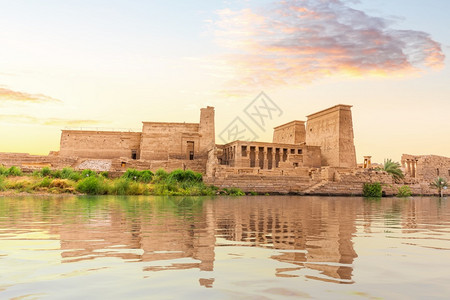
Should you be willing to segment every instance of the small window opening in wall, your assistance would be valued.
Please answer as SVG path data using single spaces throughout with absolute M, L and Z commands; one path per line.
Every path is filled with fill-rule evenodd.
M 302 154 L 302 149 L 298 149 L 298 154 Z
M 310 132 L 312 132 L 312 130 L 314 129 L 310 128 Z
M 293 154 L 295 154 L 295 149 L 290 149 L 290 153 Z
M 131 158 L 134 160 L 138 159 L 137 158 L 137 150 L 131 150 Z
M 121 162 L 121 167 L 126 167 L 126 162 Z
M 191 151 L 189 153 L 189 160 L 194 160 L 194 153 L 195 152 Z
M 439 176 L 440 175 L 438 167 L 436 170 L 437 176 Z
M 300 165 L 297 163 L 298 162 L 294 163 L 293 164 L 294 167 L 298 167 Z

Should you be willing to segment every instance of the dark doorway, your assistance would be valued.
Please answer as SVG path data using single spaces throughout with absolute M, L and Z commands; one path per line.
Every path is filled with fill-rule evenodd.
M 192 141 L 187 141 L 187 149 L 188 159 L 190 160 L 194 160 L 194 142 Z

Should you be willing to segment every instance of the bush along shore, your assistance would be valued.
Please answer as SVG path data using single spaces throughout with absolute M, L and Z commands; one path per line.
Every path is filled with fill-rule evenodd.
M 234 188 L 226 189 L 218 189 L 217 187 L 204 184 L 201 173 L 196 172 L 189 170 L 175 170 L 171 172 L 160 169 L 154 173 L 148 170 L 140 171 L 133 169 L 129 169 L 119 178 L 108 178 L 108 172 L 97 172 L 88 169 L 81 171 L 76 171 L 70 168 L 65 168 L 61 170 L 52 170 L 47 167 L 24 176 L 20 168 L 14 166 L 9 168 L 0 166 L 0 192 L 6 192 L 10 191 L 15 192 L 42 194 L 62 194 L 66 193 L 73 194 L 106 195 L 164 195 L 183 196 L 190 195 L 194 196 L 211 195 L 226 195 L 241 196 L 246 194 L 239 189 Z

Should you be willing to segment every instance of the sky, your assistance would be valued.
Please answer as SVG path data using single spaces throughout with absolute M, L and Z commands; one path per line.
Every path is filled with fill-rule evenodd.
M 307 115 L 337 104 L 352 105 L 355 142 L 358 161 L 362 161 L 364 155 L 372 155 L 374 163 L 389 158 L 399 161 L 402 153 L 450 156 L 450 71 L 448 60 L 450 47 L 449 20 L 450 1 L 442 0 L 328 0 L 241 1 L 105 0 L 76 1 L 72 0 L 0 0 L 0 152 L 21 152 L 43 154 L 59 150 L 60 132 L 64 128 L 141 129 L 143 121 L 198 122 L 200 107 L 215 106 L 217 143 L 221 143 L 222 134 L 237 118 L 251 130 L 258 141 L 271 141 L 273 127 L 295 120 L 306 120 Z M 262 124 L 257 125 L 246 111 L 262 91 L 279 110 Z

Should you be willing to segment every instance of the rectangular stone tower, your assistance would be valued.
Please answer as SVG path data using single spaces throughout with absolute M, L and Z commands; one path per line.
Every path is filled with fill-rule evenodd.
M 296 144 L 304 143 L 306 137 L 305 128 L 305 122 L 296 120 L 285 124 L 275 127 L 273 137 L 273 143 Z
M 356 158 L 352 120 L 351 106 L 340 104 L 307 116 L 306 137 L 306 144 L 310 146 L 321 146 L 322 166 L 342 167 L 351 168 L 356 168 Z
M 206 153 L 215 146 L 215 122 L 214 113 L 215 115 L 214 107 L 207 106 L 206 108 L 201 108 L 199 128 L 200 140 L 200 147 L 199 151 L 202 153 Z

